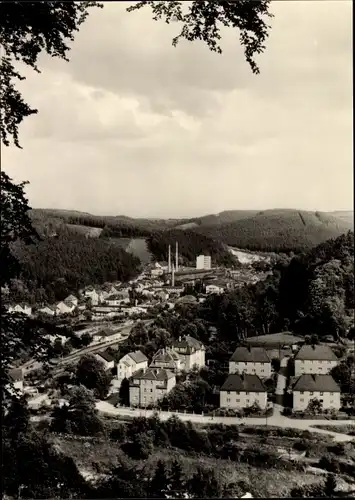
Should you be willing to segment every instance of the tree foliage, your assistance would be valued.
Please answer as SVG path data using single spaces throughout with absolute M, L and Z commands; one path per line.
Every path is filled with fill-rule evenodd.
M 40 73 L 37 63 L 41 53 L 46 52 L 49 56 L 67 60 L 67 54 L 70 49 L 69 43 L 74 40 L 74 36 L 86 18 L 91 7 L 100 5 L 96 2 L 90 1 L 79 2 L 71 1 L 63 2 L 0 2 L 0 41 L 2 52 L 0 66 L 1 79 L 0 98 L 0 103 L 2 111 L 0 122 L 1 141 L 8 147 L 11 138 L 16 146 L 20 147 L 18 128 L 25 117 L 35 114 L 38 111 L 25 102 L 20 92 L 16 89 L 15 82 L 26 79 L 15 67 L 15 62 L 23 64 Z
M 28 245 L 18 242 L 14 245 L 13 253 L 21 264 L 20 280 L 15 288 L 13 284 L 11 292 L 19 300 L 35 303 L 41 298 L 40 302 L 52 302 L 65 299 L 71 293 L 76 293 L 82 287 L 91 284 L 102 284 L 106 282 L 127 281 L 138 274 L 140 262 L 137 258 L 105 240 L 100 239 L 86 238 L 82 235 L 72 234 L 62 234 L 55 238 L 45 237 L 37 245 Z M 41 289 L 41 297 L 38 296 Z
M 86 355 L 81 358 L 76 368 L 75 376 L 76 384 L 85 386 L 88 389 L 93 391 L 96 396 L 101 399 L 104 399 L 107 395 L 110 384 L 110 377 L 105 370 L 102 362 L 91 355 Z
M 255 60 L 255 55 L 262 53 L 265 49 L 265 44 L 270 26 L 265 22 L 273 16 L 269 11 L 270 2 L 266 0 L 258 0 L 251 2 L 243 0 L 238 2 L 230 1 L 219 2 L 207 1 L 193 1 L 186 5 L 183 1 L 151 1 L 143 0 L 126 9 L 130 12 L 148 6 L 152 9 L 153 20 L 163 20 L 168 23 L 174 22 L 182 27 L 180 33 L 173 38 L 173 46 L 177 45 L 181 38 L 191 42 L 201 39 L 212 52 L 222 53 L 221 43 L 221 27 L 231 28 L 239 32 L 239 40 L 244 49 L 245 57 L 254 74 L 260 72 Z

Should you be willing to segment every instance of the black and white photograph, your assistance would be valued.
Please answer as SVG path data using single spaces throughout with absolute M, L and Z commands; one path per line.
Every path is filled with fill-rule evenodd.
M 270 498 L 355 498 L 355 310 L 354 269 L 353 66 L 353 5 L 351 0 L 258 0 L 28 1 L 0 0 L 1 273 L 0 271 L 2 488 L 4 500 Z

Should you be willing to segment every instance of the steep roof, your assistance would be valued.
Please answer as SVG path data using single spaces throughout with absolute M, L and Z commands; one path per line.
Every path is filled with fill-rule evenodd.
M 254 362 L 265 363 L 269 363 L 270 359 L 265 349 L 261 347 L 237 347 L 237 348 L 230 359 L 230 361 L 239 362 L 249 362 L 256 363 Z
M 168 349 L 159 349 L 154 356 L 152 361 L 152 365 L 157 362 L 170 363 L 174 363 L 179 362 L 180 359 L 178 355 L 175 351 Z
M 340 392 L 340 388 L 331 375 L 323 374 L 318 375 L 312 374 L 304 374 L 297 378 L 293 386 L 293 391 L 299 391 L 303 392 L 307 391 L 314 392 Z
M 248 392 L 266 392 L 266 389 L 261 380 L 257 375 L 245 374 L 241 375 L 237 374 L 230 374 L 222 386 L 220 391 L 225 391 Z
M 193 337 L 189 335 L 185 335 L 185 336 L 179 338 L 173 342 L 172 346 L 176 348 L 188 348 L 188 347 L 194 350 L 197 350 L 204 349 L 204 345 L 199 341 Z
M 326 345 L 303 345 L 300 349 L 296 355 L 294 360 L 309 360 L 330 361 L 338 361 L 337 357 L 330 347 Z
M 139 350 L 136 351 L 128 353 L 128 357 L 129 355 L 133 360 L 136 363 L 140 363 L 146 361 L 148 361 L 148 358 Z
M 66 297 L 65 301 L 71 301 L 75 300 L 74 301 L 78 299 L 73 295 L 71 294 L 67 297 Z
M 20 381 L 24 380 L 23 379 L 23 373 L 22 369 L 18 368 L 14 368 L 10 370 L 9 369 L 8 375 L 13 382 Z
M 98 352 L 97 355 L 104 359 L 107 363 L 108 362 L 114 361 L 114 357 L 108 352 L 106 351 L 102 351 L 104 352 Z
M 132 379 L 147 380 L 151 380 L 162 381 L 164 382 L 171 378 L 175 377 L 175 374 L 169 370 L 162 368 L 154 367 L 150 367 L 146 369 L 141 369 L 137 371 L 132 374 Z

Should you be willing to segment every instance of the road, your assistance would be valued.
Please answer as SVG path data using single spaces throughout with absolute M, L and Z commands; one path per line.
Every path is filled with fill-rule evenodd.
M 340 442 L 351 441 L 355 439 L 353 436 L 317 428 L 309 428 L 314 425 L 354 425 L 355 430 L 355 422 L 347 420 L 315 420 L 291 419 L 278 414 L 267 418 L 268 419 L 258 418 L 217 417 L 209 417 L 201 415 L 172 412 L 161 412 L 158 413 L 161 420 L 166 420 L 173 415 L 178 416 L 181 420 L 196 423 L 208 424 L 215 423 L 221 423 L 227 425 L 238 425 L 242 424 L 254 426 L 267 425 L 285 428 L 292 428 L 314 432 L 333 436 L 335 441 Z M 144 416 L 148 417 L 155 413 L 151 410 L 134 410 L 130 408 L 116 408 L 109 403 L 104 401 L 99 401 L 96 405 L 97 410 L 101 413 L 109 415 L 129 416 L 131 417 Z

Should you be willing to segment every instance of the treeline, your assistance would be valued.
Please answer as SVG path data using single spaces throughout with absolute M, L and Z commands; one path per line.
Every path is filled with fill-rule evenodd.
M 175 243 L 178 242 L 180 264 L 191 264 L 195 265 L 196 258 L 199 254 L 210 255 L 213 261 L 213 265 L 222 265 L 228 267 L 234 267 L 236 264 L 236 260 L 226 248 L 220 242 L 199 234 L 192 231 L 176 230 L 165 230 L 167 231 L 155 232 L 148 239 L 148 247 L 156 260 L 161 261 L 167 261 L 168 257 L 168 245 L 171 245 L 173 259 L 175 255 Z
M 102 239 L 86 239 L 83 235 L 62 234 L 55 238 L 44 238 L 36 244 L 30 245 L 25 245 L 21 243 L 14 244 L 13 251 L 21 265 L 21 273 L 18 280 L 13 280 L 9 287 L 13 297 L 20 301 L 28 301 L 32 303 L 41 302 L 47 302 L 51 303 L 57 300 L 62 300 L 71 293 L 77 292 L 79 288 L 91 284 L 101 284 L 105 282 L 127 281 L 138 274 L 140 264 L 139 260 L 130 254 Z
M 311 249 L 316 245 L 329 239 L 340 235 L 351 227 L 347 223 L 325 214 L 291 211 L 285 211 L 278 213 L 266 212 L 234 222 L 220 225 L 200 226 L 193 229 L 194 231 L 220 241 L 231 246 L 257 251 L 278 252 L 301 252 Z

